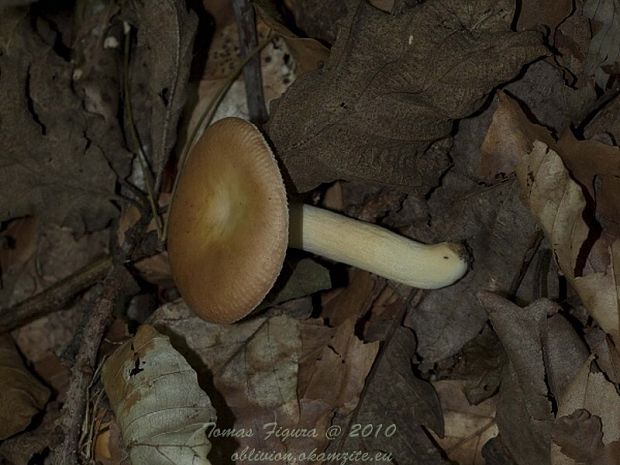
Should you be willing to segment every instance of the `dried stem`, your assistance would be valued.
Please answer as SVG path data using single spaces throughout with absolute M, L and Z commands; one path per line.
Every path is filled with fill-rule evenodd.
M 256 124 L 260 125 L 267 121 L 268 115 L 264 100 L 260 61 L 260 55 L 255 55 L 248 62 L 243 70 L 247 101 L 248 105 L 249 119 Z M 238 26 L 240 42 L 240 52 L 243 59 L 247 58 L 258 45 L 255 12 L 252 4 L 250 0 L 233 0 L 233 8 Z
M 81 335 L 79 351 L 72 369 L 72 378 L 66 397 L 59 426 L 63 434 L 63 442 L 52 450 L 50 464 L 55 465 L 74 464 L 78 463 L 79 442 L 87 400 L 88 391 L 95 369 L 99 347 L 115 307 L 126 297 L 134 291 L 130 286 L 135 282 L 124 265 L 145 236 L 146 228 L 151 218 L 150 211 L 143 211 L 139 222 L 125 233 L 125 242 L 113 251 L 113 264 L 102 284 L 102 290 L 94 307 L 89 313 Z

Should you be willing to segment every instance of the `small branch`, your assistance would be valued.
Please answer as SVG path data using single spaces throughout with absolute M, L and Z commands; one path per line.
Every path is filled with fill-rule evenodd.
M 27 299 L 12 307 L 0 310 L 0 334 L 11 331 L 45 315 L 65 308 L 80 294 L 104 278 L 113 264 L 110 257 L 104 257 L 61 280 L 42 292 Z
M 268 115 L 264 100 L 261 72 L 261 67 L 260 54 L 257 54 L 248 61 L 243 71 L 249 115 L 250 120 L 256 124 L 260 125 L 268 120 Z M 240 45 L 240 51 L 242 59 L 247 58 L 258 45 L 255 12 L 252 4 L 250 0 L 233 0 L 233 7 L 239 31 Z
M 106 329 L 112 317 L 114 309 L 123 299 L 134 291 L 133 286 L 134 280 L 124 265 L 143 241 L 151 218 L 150 211 L 143 211 L 139 221 L 125 232 L 125 241 L 112 249 L 113 265 L 102 284 L 102 290 L 96 303 L 89 314 L 81 335 L 79 351 L 72 369 L 72 379 L 66 395 L 66 401 L 62 409 L 62 416 L 58 425 L 63 435 L 63 442 L 52 449 L 49 463 L 53 465 L 77 464 L 79 441 L 86 405 L 88 391 L 95 369 L 98 351 Z
M 134 281 L 122 265 L 115 265 L 108 273 L 103 283 L 103 289 L 97 302 L 89 316 L 82 333 L 79 352 L 72 370 L 72 380 L 66 396 L 66 401 L 62 410 L 62 418 L 59 424 L 64 434 L 64 439 L 61 445 L 53 450 L 51 462 L 54 465 L 74 464 L 78 463 L 78 447 L 83 417 L 86 405 L 87 392 L 94 370 L 99 346 L 117 303 L 125 296 L 128 282 Z

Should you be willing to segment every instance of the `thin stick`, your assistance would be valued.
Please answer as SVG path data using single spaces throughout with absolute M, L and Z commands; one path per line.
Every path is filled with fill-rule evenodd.
M 252 3 L 248 0 L 232 0 L 233 8 L 238 26 L 240 43 L 240 53 L 242 58 L 251 57 L 243 70 L 249 116 L 250 121 L 258 125 L 260 125 L 267 121 L 268 115 L 264 100 L 261 71 L 261 66 L 260 55 L 250 55 L 252 51 L 258 45 L 255 12 Z
M 113 264 L 110 257 L 104 257 L 86 266 L 66 278 L 61 280 L 42 292 L 27 299 L 12 307 L 0 310 L 0 334 L 11 331 L 41 317 L 64 308 L 80 294 L 104 278 Z
M 56 465 L 74 464 L 78 463 L 78 455 L 79 443 L 89 388 L 95 369 L 98 351 L 106 329 L 116 307 L 124 298 L 132 292 L 129 288 L 134 281 L 129 273 L 123 265 L 143 239 L 151 216 L 149 211 L 143 211 L 140 220 L 125 233 L 125 242 L 113 250 L 114 264 L 107 274 L 102 284 L 102 290 L 92 310 L 88 312 L 88 316 L 81 335 L 79 350 L 72 371 L 71 383 L 68 389 L 59 425 L 63 435 L 63 442 L 52 449 L 49 463 Z

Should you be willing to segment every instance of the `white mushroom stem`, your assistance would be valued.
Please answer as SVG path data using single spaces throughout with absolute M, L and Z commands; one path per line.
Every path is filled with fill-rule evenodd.
M 290 208 L 289 233 L 289 247 L 300 249 L 368 271 L 394 281 L 418 288 L 435 289 L 450 285 L 462 277 L 468 269 L 467 257 L 463 246 L 451 243 L 441 243 L 433 245 L 424 244 L 405 238 L 376 225 L 349 218 L 330 211 L 308 205 L 292 204 Z

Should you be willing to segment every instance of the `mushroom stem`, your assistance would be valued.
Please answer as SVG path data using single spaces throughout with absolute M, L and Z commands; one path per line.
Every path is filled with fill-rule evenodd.
M 468 269 L 467 253 L 462 245 L 451 243 L 441 243 L 433 245 L 424 244 L 405 238 L 376 225 L 349 218 L 330 211 L 308 205 L 292 204 L 290 208 L 289 225 L 289 247 L 297 248 L 368 271 L 391 280 L 411 286 L 426 289 L 435 289 L 450 285 L 462 277 Z

